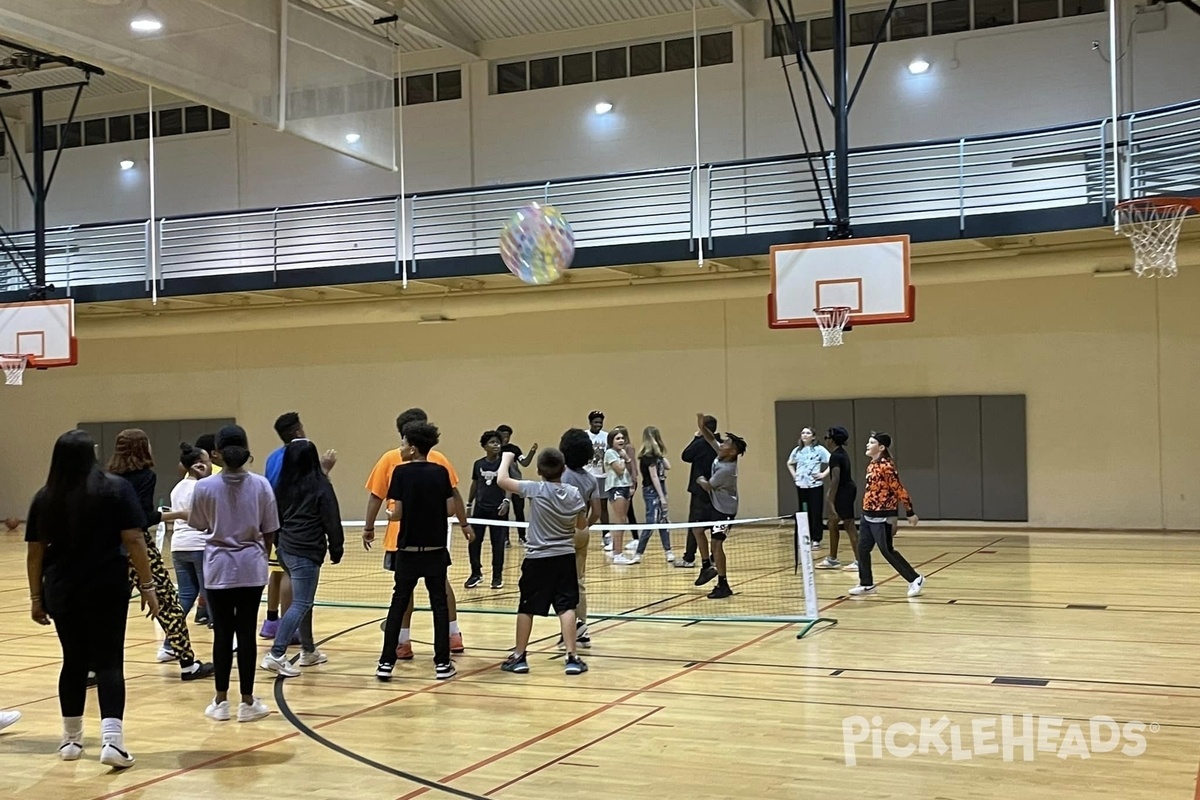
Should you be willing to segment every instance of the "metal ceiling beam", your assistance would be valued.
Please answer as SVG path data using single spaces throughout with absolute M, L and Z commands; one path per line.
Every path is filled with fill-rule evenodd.
M 735 16 L 743 20 L 754 20 L 758 18 L 753 7 L 753 0 L 717 0 L 721 5 L 733 12 Z
M 438 24 L 438 28 L 431 26 L 416 18 L 403 2 L 388 3 L 383 0 L 345 0 L 348 4 L 374 14 L 380 19 L 395 15 L 405 27 L 442 46 L 458 51 L 475 59 L 480 58 L 478 44 L 464 28 L 458 24 L 435 5 L 421 6 Z

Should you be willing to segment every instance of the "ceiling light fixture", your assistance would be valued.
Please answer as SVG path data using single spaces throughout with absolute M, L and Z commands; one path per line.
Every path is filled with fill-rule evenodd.
M 125 159 L 119 162 L 120 167 L 122 171 L 127 171 L 133 169 L 136 163 L 133 160 Z
M 613 104 L 602 100 L 596 104 L 594 108 L 596 114 L 602 115 L 610 112 L 613 108 Z
M 908 71 L 914 75 L 922 74 L 928 71 L 931 66 L 929 62 L 919 58 L 912 61 L 908 66 Z
M 361 138 L 360 134 L 356 133 L 347 133 L 345 137 L 346 142 L 350 144 L 355 144 L 359 142 Z
M 150 10 L 148 2 L 143 2 L 141 8 L 131 19 L 129 25 L 132 30 L 139 33 L 152 33 L 160 31 L 164 26 L 160 18 Z

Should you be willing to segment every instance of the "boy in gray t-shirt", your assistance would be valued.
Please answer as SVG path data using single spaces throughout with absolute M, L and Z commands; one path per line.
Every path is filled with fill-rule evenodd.
M 745 440 L 727 431 L 723 440 L 719 440 L 704 424 L 705 414 L 697 414 L 698 430 L 711 447 L 717 451 L 717 458 L 713 463 L 709 478 L 697 478 L 697 485 L 710 495 L 713 509 L 713 522 L 732 520 L 738 512 L 738 460 L 747 450 Z M 701 586 L 715 578 L 719 579 L 716 586 L 707 596 L 710 600 L 733 596 L 727 580 L 727 558 L 724 545 L 727 535 L 727 526 L 714 525 L 712 532 L 712 559 L 709 558 L 707 538 L 702 530 L 696 530 L 697 543 L 703 560 L 701 572 L 695 582 L 695 586 Z
M 579 599 L 574 540 L 575 531 L 586 527 L 585 503 L 579 489 L 560 481 L 566 465 L 562 453 L 554 448 L 547 448 L 538 455 L 537 468 L 542 481 L 517 481 L 509 475 L 514 453 L 503 453 L 496 479 L 500 489 L 518 494 L 528 501 L 527 549 L 521 572 L 515 650 L 501 667 L 505 672 L 529 673 L 526 651 L 531 635 L 534 616 L 548 616 L 552 605 L 559 618 L 567 653 L 564 670 L 567 675 L 576 675 L 587 671 L 587 666 L 576 654 L 576 609 Z

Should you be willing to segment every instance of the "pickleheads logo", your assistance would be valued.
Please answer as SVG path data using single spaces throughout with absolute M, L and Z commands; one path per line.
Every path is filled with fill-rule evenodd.
M 885 725 L 881 717 L 850 716 L 842 720 L 845 764 L 855 766 L 860 758 L 907 758 L 915 755 L 943 757 L 948 756 L 955 761 L 997 756 L 1008 762 L 1019 760 L 1033 761 L 1038 754 L 1051 755 L 1063 760 L 1071 758 L 1087 759 L 1096 754 L 1117 752 L 1126 757 L 1140 757 L 1147 748 L 1146 733 L 1157 733 L 1159 725 L 1133 721 L 1119 723 L 1111 717 L 1097 716 L 1084 721 L 1068 721 L 1063 718 L 1027 714 L 972 718 L 966 726 L 954 723 L 947 717 L 920 719 L 918 726 L 904 720 Z

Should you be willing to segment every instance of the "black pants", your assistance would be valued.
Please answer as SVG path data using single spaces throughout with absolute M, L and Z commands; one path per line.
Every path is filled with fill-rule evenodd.
M 797 494 L 801 510 L 806 512 L 808 522 L 810 538 L 813 544 L 821 542 L 824 534 L 823 517 L 825 499 L 823 485 L 810 488 L 797 487 Z
M 491 546 L 491 564 L 493 581 L 503 575 L 505 556 L 505 550 L 509 529 L 498 524 L 481 525 L 476 528 L 476 537 L 470 542 L 468 548 L 472 575 L 482 575 L 482 559 L 483 533 L 486 528 Z M 499 520 L 508 521 L 499 515 L 498 509 L 477 508 L 474 515 L 476 519 Z
M 871 552 L 877 546 L 887 562 L 899 573 L 904 580 L 910 583 L 919 577 L 918 573 L 900 553 L 893 548 L 893 529 L 888 522 L 875 523 L 862 519 L 859 526 L 858 551 L 858 565 L 859 583 L 863 586 L 870 586 L 874 584 L 871 560 Z
M 511 502 L 515 521 L 521 523 L 526 522 L 525 513 L 525 499 L 519 495 L 512 495 Z M 526 540 L 526 529 L 518 529 L 518 534 L 519 538 L 522 542 Z
M 237 656 L 240 695 L 248 696 L 253 695 L 257 653 L 255 638 L 259 607 L 265 586 L 223 589 L 208 589 L 208 606 L 213 625 L 213 661 L 215 669 L 215 690 L 221 693 L 228 692 L 234 658 L 233 645 L 235 634 L 238 643 Z
M 53 620 L 62 651 L 62 660 L 58 689 L 62 717 L 81 717 L 84 713 L 89 669 L 95 672 L 101 717 L 123 719 L 126 695 L 123 668 L 123 659 L 129 600 L 128 587 L 122 570 L 106 587 L 79 587 L 55 604 Z
M 403 616 L 407 609 L 418 581 L 424 579 L 434 620 L 434 664 L 451 664 L 449 637 L 449 610 L 446 592 L 447 570 L 450 563 L 449 551 L 445 549 L 424 552 L 407 552 L 402 550 L 396 553 L 395 584 L 385 627 L 383 646 L 380 658 L 381 663 L 394 664 L 397 658 L 396 653 Z M 499 545 L 503 553 L 503 537 Z
M 687 520 L 691 523 L 702 522 L 712 519 L 714 512 L 709 495 L 702 490 L 690 494 L 689 516 Z M 686 562 L 695 562 L 698 546 L 695 529 L 688 529 L 684 558 Z

